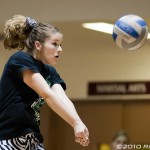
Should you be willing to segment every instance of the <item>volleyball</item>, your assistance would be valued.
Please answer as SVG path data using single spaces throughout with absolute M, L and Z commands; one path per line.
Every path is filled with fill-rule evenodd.
M 140 17 L 136 15 L 130 14 L 131 15 L 127 15 L 123 16 L 116 21 L 113 27 L 113 33 L 112 35 L 115 42 L 118 47 L 123 49 L 132 50 L 136 50 L 143 46 L 145 43 L 147 39 L 148 33 L 148 28 L 146 23 L 143 18 Z

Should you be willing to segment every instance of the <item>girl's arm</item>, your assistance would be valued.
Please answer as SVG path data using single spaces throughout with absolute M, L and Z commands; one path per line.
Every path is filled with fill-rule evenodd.
M 74 128 L 75 138 L 76 142 L 78 142 L 82 145 L 84 146 L 88 146 L 89 142 L 89 133 L 87 128 L 81 120 L 78 114 L 77 113 L 75 108 L 73 104 L 69 99 L 62 88 L 61 85 L 57 84 L 53 85 L 51 89 L 45 80 L 41 75 L 40 73 L 34 73 L 34 72 L 29 70 L 25 70 L 23 73 L 23 81 L 39 95 L 45 100 L 48 106 L 62 118 Z

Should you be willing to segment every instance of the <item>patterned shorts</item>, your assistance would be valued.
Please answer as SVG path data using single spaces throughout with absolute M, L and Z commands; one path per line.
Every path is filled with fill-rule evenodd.
M 42 143 L 40 143 L 36 136 L 32 133 L 30 133 L 24 136 L 19 137 L 6 140 L 0 140 L 0 150 L 45 150 Z

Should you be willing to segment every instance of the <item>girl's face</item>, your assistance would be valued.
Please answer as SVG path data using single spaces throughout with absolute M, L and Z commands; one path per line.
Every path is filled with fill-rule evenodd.
M 60 33 L 56 33 L 52 35 L 51 38 L 46 39 L 44 43 L 45 44 L 42 44 L 38 41 L 35 42 L 35 46 L 37 51 L 35 58 L 45 64 L 55 65 L 57 62 L 60 56 L 60 54 L 62 51 L 61 42 L 62 44 L 62 35 Z

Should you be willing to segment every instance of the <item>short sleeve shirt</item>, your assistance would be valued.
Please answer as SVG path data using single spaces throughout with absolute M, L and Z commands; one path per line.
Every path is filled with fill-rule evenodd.
M 40 120 L 40 107 L 44 104 L 44 100 L 33 90 L 23 82 L 22 73 L 25 70 L 30 70 L 36 73 L 40 73 L 44 78 L 47 82 L 50 87 L 51 87 L 55 84 L 60 84 L 64 90 L 66 89 L 66 85 L 65 83 L 61 78 L 54 67 L 42 63 L 33 58 L 32 56 L 24 52 L 17 52 L 11 56 L 5 66 L 4 69 L 2 76 L 0 80 L 0 139 L 8 139 L 14 137 L 20 136 L 31 132 L 40 134 L 39 126 Z

